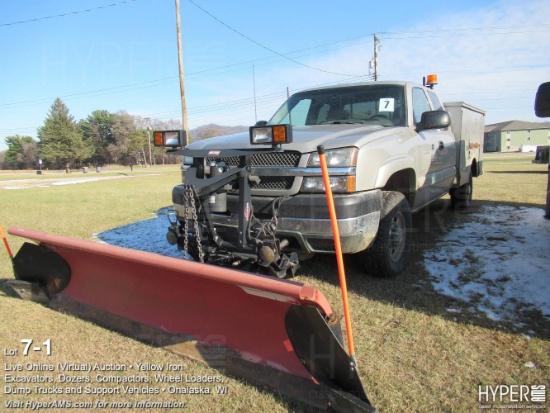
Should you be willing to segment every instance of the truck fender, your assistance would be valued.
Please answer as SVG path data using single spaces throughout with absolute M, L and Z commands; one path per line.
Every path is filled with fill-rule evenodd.
M 414 160 L 412 156 L 406 155 L 402 155 L 397 157 L 394 157 L 385 162 L 379 167 L 375 183 L 375 188 L 384 188 L 391 176 L 400 171 L 409 169 L 415 170 L 414 165 Z

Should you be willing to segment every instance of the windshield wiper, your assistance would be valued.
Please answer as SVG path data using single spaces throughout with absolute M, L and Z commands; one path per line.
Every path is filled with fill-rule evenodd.
M 336 120 L 334 121 L 330 121 L 322 122 L 321 125 L 328 124 L 361 124 L 364 122 L 358 121 L 352 121 L 340 120 Z

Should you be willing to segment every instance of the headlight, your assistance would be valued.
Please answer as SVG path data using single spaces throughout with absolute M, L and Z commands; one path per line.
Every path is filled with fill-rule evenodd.
M 332 191 L 336 193 L 344 193 L 355 192 L 356 188 L 356 181 L 355 176 L 342 176 L 330 177 L 330 183 Z M 302 192 L 325 192 L 325 189 L 322 177 L 305 177 L 302 184 Z
M 353 147 L 347 147 L 349 148 L 344 148 L 329 150 L 325 152 L 327 167 L 336 167 L 355 166 L 357 158 L 357 148 Z M 308 162 L 308 166 L 313 167 L 319 167 L 320 165 L 319 155 L 316 152 L 311 154 Z
M 355 168 L 357 160 L 358 149 L 354 147 L 348 147 L 325 151 L 325 157 L 328 168 L 344 168 L 348 170 L 343 175 L 341 170 L 337 176 L 330 176 L 330 183 L 332 191 L 336 193 L 348 193 L 356 191 L 356 183 Z M 308 176 L 303 179 L 301 191 L 306 192 L 325 192 L 325 189 L 322 176 Z M 307 166 L 312 167 L 320 168 L 320 162 L 318 153 L 311 153 Z
M 186 165 L 192 165 L 193 163 L 193 157 L 189 156 L 184 156 L 183 159 L 183 164 Z

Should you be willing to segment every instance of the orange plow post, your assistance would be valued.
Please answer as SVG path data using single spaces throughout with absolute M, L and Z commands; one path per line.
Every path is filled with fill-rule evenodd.
M 40 296 L 49 307 L 69 312 L 140 340 L 162 346 L 173 352 L 204 361 L 230 375 L 247 379 L 256 384 L 273 388 L 282 393 L 323 410 L 347 412 L 374 412 L 361 383 L 352 359 L 344 349 L 339 322 L 322 293 L 300 283 L 143 252 L 16 227 L 11 227 L 8 233 L 35 241 L 25 243 L 13 258 L 16 280 L 13 287 L 16 292 L 25 284 L 43 291 L 29 298 Z

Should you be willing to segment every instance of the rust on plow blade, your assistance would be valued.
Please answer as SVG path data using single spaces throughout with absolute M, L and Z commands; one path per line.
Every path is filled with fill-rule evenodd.
M 231 375 L 268 387 L 320 409 L 347 412 L 375 412 L 364 390 L 354 364 L 342 345 L 340 326 L 322 292 L 302 284 L 189 261 L 16 227 L 11 227 L 8 232 L 34 241 L 39 245 L 26 242 L 13 259 L 16 280 L 14 291 L 24 282 L 41 285 L 48 297 L 47 306 L 69 312 L 142 341 L 164 347 L 173 352 L 206 362 L 211 366 Z

